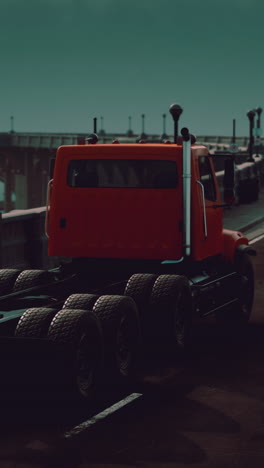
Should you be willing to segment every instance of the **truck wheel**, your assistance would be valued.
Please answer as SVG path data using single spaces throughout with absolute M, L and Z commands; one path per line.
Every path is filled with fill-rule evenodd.
M 91 294 L 73 294 L 67 298 L 63 306 L 63 309 L 77 309 L 88 310 L 92 310 L 95 303 L 99 297 L 99 295 Z
M 159 343 L 165 351 L 186 351 L 190 344 L 191 338 L 190 334 L 192 321 L 192 297 L 188 279 L 184 276 L 176 275 L 160 275 L 155 282 L 153 288 L 150 301 L 150 304 L 153 309 L 154 327 L 154 339 L 158 339 Z
M 109 295 L 99 297 L 95 304 L 93 310 L 99 319 L 102 327 L 105 350 L 105 356 L 107 366 L 111 373 L 114 373 L 116 377 L 120 376 L 127 377 L 131 375 L 135 367 L 135 362 L 140 341 L 140 327 L 137 308 L 135 302 L 129 297 Z
M 103 362 L 103 347 L 102 332 L 99 321 L 93 312 L 74 309 L 63 309 L 56 314 L 50 325 L 48 333 L 48 339 L 59 344 L 66 345 L 72 352 L 72 366 L 66 366 L 67 375 L 66 379 L 72 391 L 87 399 L 91 399 L 94 396 L 100 380 Z
M 46 337 L 51 322 L 55 315 L 57 311 L 56 309 L 48 308 L 30 308 L 24 312 L 19 321 L 16 328 L 15 332 L 15 336 L 23 337 L 38 338 L 42 338 Z
M 15 269 L 1 269 L 0 272 L 0 292 L 1 296 L 4 295 L 11 293 L 13 289 L 14 284 L 18 276 L 21 272 L 21 270 Z
M 50 274 L 48 271 L 42 270 L 23 270 L 18 276 L 16 280 L 13 288 L 13 292 L 21 291 L 22 290 L 36 286 L 44 285 L 45 283 L 49 282 L 50 278 Z
M 140 318 L 142 318 L 146 309 L 148 309 L 149 305 L 149 299 L 151 294 L 152 288 L 158 276 L 154 274 L 142 274 L 138 273 L 140 274 L 135 274 L 131 276 L 127 283 L 125 290 L 124 295 L 132 298 L 135 302 L 137 306 L 139 312 Z
M 239 293 L 239 302 L 235 310 L 234 317 L 242 323 L 247 323 L 249 320 L 251 315 L 254 297 L 254 272 L 252 263 L 250 258 L 248 254 L 245 253 L 236 259 L 236 270 L 239 276 L 239 285 L 238 289 Z

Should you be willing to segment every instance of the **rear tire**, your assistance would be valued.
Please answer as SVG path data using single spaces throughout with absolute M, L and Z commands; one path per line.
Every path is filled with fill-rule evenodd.
M 23 270 L 19 275 L 16 280 L 13 288 L 13 292 L 16 292 L 36 286 L 44 285 L 44 284 L 49 282 L 51 276 L 49 272 L 44 270 Z
M 16 328 L 15 332 L 15 336 L 23 337 L 38 338 L 42 338 L 46 337 L 51 323 L 57 311 L 56 309 L 48 308 L 30 308 L 24 312 L 19 321 Z
M 164 350 L 167 357 L 174 355 L 176 350 L 176 355 L 187 351 L 190 346 L 191 340 L 192 312 L 192 297 L 188 279 L 186 277 L 178 275 L 162 275 L 157 278 L 154 285 L 151 296 L 150 303 L 153 309 L 154 323 L 154 340 L 157 344 L 160 351 Z
M 252 263 L 250 258 L 248 254 L 245 253 L 236 259 L 236 270 L 239 276 L 240 285 L 238 289 L 240 293 L 239 302 L 235 310 L 234 317 L 237 320 L 241 322 L 241 324 L 245 324 L 249 321 L 252 311 L 253 304 L 254 298 L 254 272 Z
M 149 301 L 152 289 L 155 282 L 158 276 L 154 274 L 142 274 L 138 273 L 131 276 L 127 283 L 125 290 L 124 295 L 132 298 L 135 302 L 138 308 L 139 314 L 141 319 L 145 316 L 146 311 L 149 307 Z
M 71 351 L 72 360 L 70 366 L 65 366 L 66 377 L 66 389 L 63 385 L 62 392 L 68 389 L 69 393 L 74 393 L 86 399 L 93 399 L 100 382 L 103 363 L 103 347 L 102 332 L 99 321 L 93 312 L 74 309 L 63 309 L 57 313 L 51 323 L 48 333 L 48 339 L 61 345 L 66 345 Z
M 126 377 L 132 375 L 135 368 L 136 359 L 140 340 L 140 326 L 137 308 L 135 303 L 130 297 L 105 295 L 100 297 L 95 304 L 93 311 L 99 319 L 102 327 L 104 341 L 106 366 L 114 376 L 119 377 L 121 376 Z
M 6 295 L 12 292 L 13 288 L 13 287 L 18 276 L 21 272 L 21 270 L 15 269 L 1 269 L 0 272 L 0 294 L 1 296 Z
M 99 297 L 99 295 L 91 294 L 72 294 L 72 295 L 68 297 L 63 306 L 63 309 L 77 309 L 88 310 L 92 310 L 95 303 Z

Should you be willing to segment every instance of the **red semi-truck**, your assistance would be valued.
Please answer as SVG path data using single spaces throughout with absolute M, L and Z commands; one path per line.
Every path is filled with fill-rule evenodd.
M 64 259 L 60 267 L 48 271 L 34 270 L 0 270 L 0 332 L 4 341 L 22 355 L 23 346 L 35 364 L 39 352 L 48 357 L 56 384 L 71 387 L 85 397 L 91 398 L 104 376 L 126 377 L 137 372 L 137 363 L 143 358 L 143 348 L 154 347 L 157 354 L 165 349 L 174 354 L 189 346 L 193 318 L 215 314 L 222 323 L 245 324 L 249 319 L 253 303 L 254 277 L 250 258 L 255 252 L 248 244 L 248 240 L 241 232 L 224 229 L 222 221 L 222 203 L 212 160 L 206 147 L 197 145 L 186 127 L 175 143 L 148 144 L 143 142 L 135 144 L 97 144 L 95 136 L 88 144 L 60 147 L 57 151 L 54 169 L 48 190 L 46 226 L 49 254 Z M 232 180 L 226 172 L 225 181 L 232 192 Z M 65 355 L 70 363 L 65 365 Z M 13 362 L 17 359 L 13 351 Z

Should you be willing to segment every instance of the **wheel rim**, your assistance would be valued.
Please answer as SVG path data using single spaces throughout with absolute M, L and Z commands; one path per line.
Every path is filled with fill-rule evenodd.
M 117 331 L 116 342 L 116 356 L 119 369 L 122 374 L 126 374 L 131 361 L 132 356 L 131 343 L 131 331 L 130 327 L 131 325 L 126 317 L 122 317 Z
M 94 355 L 93 348 L 87 336 L 84 333 L 81 337 L 77 353 L 77 382 L 80 393 L 85 396 L 89 396 L 93 389 L 95 381 L 96 364 L 96 360 Z
M 253 298 L 252 295 L 251 280 L 250 276 L 248 272 L 245 272 L 241 277 L 241 287 L 243 292 L 241 306 L 242 313 L 245 318 L 248 318 L 250 314 L 252 303 Z
M 187 329 L 188 331 L 187 323 L 187 319 L 189 315 L 189 302 L 186 297 L 186 295 L 182 290 L 179 294 L 178 299 L 176 305 L 176 310 L 174 314 L 174 325 L 173 323 L 174 331 L 174 336 L 176 339 L 177 345 L 179 348 L 183 348 L 186 346 L 187 338 Z

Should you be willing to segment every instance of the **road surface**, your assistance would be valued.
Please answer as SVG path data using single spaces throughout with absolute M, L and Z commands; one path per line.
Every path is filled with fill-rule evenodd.
M 258 254 L 254 261 L 256 281 L 256 290 L 253 315 L 246 334 L 232 333 L 228 330 L 220 330 L 213 319 L 209 318 L 200 328 L 195 343 L 195 352 L 185 364 L 174 368 L 170 367 L 147 377 L 143 383 L 132 388 L 130 392 L 135 395 L 128 404 L 124 404 L 119 410 L 111 409 L 108 414 L 91 421 L 91 411 L 82 407 L 66 408 L 64 414 L 57 414 L 56 408 L 34 408 L 34 415 L 31 408 L 12 408 L 12 417 L 0 423 L 0 468 L 62 467 L 67 468 L 125 468 L 147 467 L 161 468 L 194 466 L 198 468 L 216 468 L 220 467 L 259 468 L 264 466 L 264 286 L 264 238 L 254 244 Z M 250 237 L 263 235 L 264 226 L 258 226 Z M 116 403 L 110 399 L 98 412 Z M 86 428 L 78 425 L 87 419 Z M 124 402 L 125 393 L 118 398 Z

